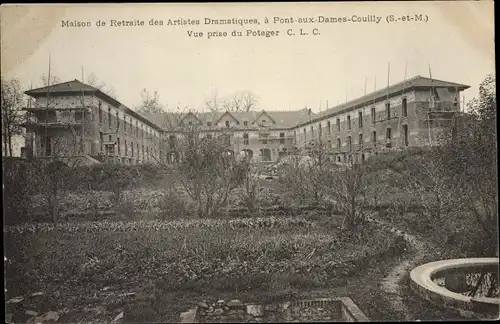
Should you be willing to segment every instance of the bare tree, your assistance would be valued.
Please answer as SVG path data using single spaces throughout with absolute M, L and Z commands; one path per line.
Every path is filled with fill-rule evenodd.
M 152 114 L 156 113 L 165 112 L 165 107 L 160 103 L 159 99 L 159 95 L 157 91 L 150 93 L 147 89 L 143 89 L 141 93 L 141 100 L 142 98 L 141 104 L 135 109 L 140 113 L 147 113 Z
M 436 150 L 409 155 L 402 164 L 397 162 L 386 165 L 389 169 L 402 176 L 401 179 L 405 185 L 403 188 L 404 192 L 416 199 L 423 208 L 421 215 L 431 223 L 443 224 L 444 218 L 450 215 L 451 211 L 459 209 L 461 207 L 452 183 L 449 178 L 444 175 L 448 166 L 444 160 L 438 158 Z
M 60 83 L 61 81 L 59 77 L 54 75 L 50 76 L 50 81 L 49 78 L 44 74 L 42 74 L 40 78 L 41 82 L 42 82 L 43 86 L 48 86 Z
M 3 148 L 2 146 L 3 155 L 12 156 L 13 152 L 12 145 L 12 140 L 14 136 L 23 134 L 23 130 L 21 124 L 23 116 L 22 112 L 23 100 L 23 95 L 19 81 L 15 79 L 7 80 L 1 79 L 1 107 L 2 129 L 2 134 Z
M 438 157 L 446 167 L 443 171 L 454 188 L 454 193 L 465 203 L 465 209 L 472 214 L 485 235 L 484 241 L 487 252 L 492 254 L 498 240 L 498 185 L 497 162 L 497 144 L 496 131 L 497 127 L 496 86 L 495 75 L 491 74 L 480 84 L 479 97 L 472 100 L 469 104 L 469 112 L 461 117 L 457 124 L 459 128 L 455 136 L 449 135 Z
M 324 175 L 323 187 L 329 199 L 332 199 L 334 204 L 344 217 L 342 227 L 346 227 L 350 229 L 354 229 L 363 224 L 364 220 L 367 215 L 367 211 L 365 207 L 367 202 L 367 198 L 366 171 L 363 165 L 359 164 L 350 164 L 352 165 L 339 167 L 335 166 L 330 166 L 328 170 Z
M 279 180 L 286 184 L 285 188 L 288 192 L 288 196 L 294 200 L 307 204 L 317 206 L 325 202 L 326 193 L 323 183 L 330 164 L 328 150 L 324 144 L 319 141 L 315 145 L 311 145 L 301 154 L 297 154 L 289 156 L 285 160 L 289 162 L 283 168 Z
M 235 112 L 247 112 L 255 109 L 255 107 L 258 101 L 256 96 L 250 92 L 238 92 L 232 96 L 226 97 L 220 97 L 217 91 L 215 89 L 206 101 L 205 105 L 208 110 L 212 112 L 226 111 Z
M 103 81 L 98 79 L 94 73 L 90 73 L 90 74 L 87 78 L 86 83 L 96 88 L 105 93 L 109 96 L 114 99 L 116 99 L 115 89 L 111 86 L 106 84 L 107 83 Z
M 230 144 L 228 134 L 222 133 L 214 137 L 203 137 L 199 124 L 188 122 L 181 127 L 176 134 L 175 148 L 178 155 L 178 160 L 173 166 L 169 166 L 175 175 L 177 180 L 196 205 L 198 216 L 203 217 L 212 217 L 227 201 L 229 194 L 241 185 L 248 170 L 249 164 L 236 158 Z
M 259 190 L 259 179 L 261 172 L 257 166 L 251 163 L 251 161 L 245 156 L 241 162 L 246 164 L 242 169 L 247 171 L 243 175 L 243 179 L 242 183 L 243 193 L 242 197 L 245 204 L 249 211 L 253 211 L 255 208 L 257 203 Z
M 243 92 L 239 94 L 240 101 L 241 99 L 242 105 L 241 103 L 242 110 L 247 112 L 255 109 L 255 107 L 258 103 L 258 99 L 253 93 L 249 92 Z
M 205 105 L 208 110 L 209 111 L 213 113 L 219 112 L 219 111 L 224 109 L 224 102 L 220 97 L 217 91 L 218 90 L 213 90 L 209 98 L 205 101 Z

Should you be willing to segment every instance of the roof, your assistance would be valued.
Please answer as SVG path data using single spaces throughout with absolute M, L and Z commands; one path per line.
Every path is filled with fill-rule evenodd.
M 137 119 L 158 130 L 162 130 L 156 123 L 139 113 L 129 108 L 117 100 L 111 97 L 99 89 L 84 83 L 77 79 L 70 81 L 56 84 L 26 91 L 25 94 L 34 97 L 46 96 L 48 92 L 52 94 L 81 94 L 79 93 L 88 94 L 93 94 L 113 104 L 120 109 Z
M 400 82 L 374 92 L 328 109 L 319 114 L 316 118 L 322 119 L 322 118 L 336 113 L 355 108 L 362 105 L 366 105 L 366 103 L 378 101 L 388 96 L 394 95 L 398 93 L 402 93 L 404 91 L 416 89 L 443 88 L 456 88 L 460 91 L 470 88 L 470 86 L 462 84 L 423 77 L 418 75 L 405 81 Z
M 294 127 L 299 123 L 309 119 L 308 109 L 300 109 L 302 110 L 288 111 L 271 111 L 265 110 L 259 111 L 237 112 L 223 111 L 225 112 L 209 112 L 193 113 L 204 126 L 207 126 L 208 121 L 214 124 L 223 117 L 226 113 L 239 122 L 238 128 L 245 129 L 254 128 L 258 128 L 258 125 L 251 125 L 261 114 L 265 113 L 271 117 L 276 124 L 272 127 L 278 129 L 286 129 Z M 182 119 L 192 112 L 182 113 L 176 113 L 158 112 L 160 113 L 148 114 L 143 114 L 150 120 L 166 130 L 174 130 L 180 126 Z M 311 113 L 311 118 L 314 118 L 317 114 Z M 249 122 L 245 127 L 244 121 Z
M 76 79 L 71 81 L 56 84 L 26 91 L 25 94 L 36 97 L 37 96 L 45 96 L 49 90 L 51 94 L 52 93 L 72 93 L 91 92 L 95 92 L 100 90 L 89 85 L 83 83 Z

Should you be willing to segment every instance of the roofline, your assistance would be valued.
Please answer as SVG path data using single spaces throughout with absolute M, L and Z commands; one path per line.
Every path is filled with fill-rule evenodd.
M 120 109 L 126 112 L 130 115 L 144 123 L 159 131 L 163 131 L 163 129 L 155 123 L 151 121 L 137 112 L 124 105 L 124 104 L 113 98 L 108 95 L 102 91 L 92 86 L 90 86 L 82 82 L 84 84 L 90 87 L 96 89 L 91 91 L 87 90 L 77 91 L 78 90 L 64 91 L 48 91 L 49 93 L 54 94 L 70 94 L 68 93 L 76 94 L 93 94 L 111 103 Z M 47 94 L 37 93 L 33 93 L 33 91 L 42 89 L 47 87 L 43 87 L 35 89 L 30 90 L 23 92 L 27 95 L 35 98 L 38 97 L 43 97 Z M 53 86 L 69 82 L 71 82 L 67 81 L 52 85 Z
M 275 125 L 276 123 L 276 122 L 272 117 L 267 111 L 263 109 L 260 113 L 254 120 L 253 122 L 252 120 L 252 124 L 253 124 L 264 114 L 265 114 L 272 120 Z
M 221 114 L 221 115 L 215 122 L 215 124 L 218 124 L 221 119 L 227 114 L 229 114 L 233 119 L 234 120 L 239 124 L 240 121 L 228 110 L 225 111 L 225 112 Z
M 291 128 L 299 128 L 315 122 L 321 121 L 332 117 L 367 105 L 368 104 L 377 102 L 382 100 L 386 97 L 393 96 L 399 93 L 402 95 L 412 90 L 421 89 L 428 89 L 433 87 L 433 86 L 413 85 L 411 84 L 403 89 L 402 86 L 406 83 L 419 78 L 425 78 L 420 76 L 417 76 L 410 79 L 392 85 L 387 88 L 375 91 L 366 95 L 353 99 L 345 103 L 329 108 L 326 110 L 324 115 L 318 115 L 309 120 L 298 124 Z M 470 86 L 446 81 L 435 79 L 431 80 L 451 84 L 448 86 L 435 86 L 441 88 L 457 88 L 460 92 L 470 88 Z M 369 98 L 375 95 L 377 95 L 373 98 Z M 400 90 L 396 88 L 401 87 Z M 367 98 L 364 101 L 363 98 Z M 326 112 L 330 110 L 327 114 Z

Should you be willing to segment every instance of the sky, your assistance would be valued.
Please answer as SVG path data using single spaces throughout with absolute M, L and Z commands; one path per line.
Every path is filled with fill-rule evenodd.
M 117 99 L 132 109 L 141 103 L 141 90 L 158 91 L 160 102 L 170 109 L 180 106 L 200 110 L 213 91 L 229 97 L 240 91 L 251 91 L 258 99 L 257 109 L 284 110 L 310 108 L 315 112 L 335 105 L 363 95 L 366 87 L 367 93 L 401 81 L 406 78 L 418 75 L 429 76 L 429 65 L 433 78 L 465 84 L 472 87 L 464 93 L 467 101 L 477 95 L 479 83 L 490 73 L 494 72 L 494 30 L 493 1 L 417 2 L 285 3 L 185 4 L 41 5 L 1 6 L 2 76 L 18 78 L 25 90 L 42 86 L 40 76 L 48 72 L 49 54 L 51 59 L 51 73 L 63 81 L 82 79 L 92 74 L 113 88 Z M 278 36 L 207 37 L 208 32 L 226 31 L 230 35 L 233 30 L 241 31 L 254 30 L 280 31 Z M 317 17 L 353 17 L 381 17 L 380 23 L 319 23 Z M 203 18 L 220 19 L 258 19 L 261 25 L 206 25 Z M 427 22 L 385 22 L 388 15 L 399 16 L 421 14 L 427 17 Z M 274 18 L 315 18 L 315 23 L 274 24 Z M 145 26 L 109 27 L 111 20 L 144 20 Z M 200 19 L 200 25 L 166 26 L 167 20 Z M 91 21 L 92 27 L 62 27 L 62 21 Z M 149 19 L 163 20 L 164 26 L 149 26 Z M 203 37 L 188 37 L 188 31 L 203 32 Z M 95 27 L 97 20 L 105 21 L 109 26 Z M 296 36 L 287 36 L 287 29 L 292 29 Z M 309 34 L 300 37 L 300 28 Z M 311 35 L 315 27 L 321 35 Z

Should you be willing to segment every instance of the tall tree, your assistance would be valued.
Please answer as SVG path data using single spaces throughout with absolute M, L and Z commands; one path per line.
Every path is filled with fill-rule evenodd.
M 490 247 L 495 246 L 498 238 L 498 191 L 496 121 L 497 110 L 496 103 L 496 82 L 494 74 L 489 74 L 480 85 L 478 98 L 474 98 L 469 104 L 468 113 L 460 117 L 461 119 L 454 125 L 458 128 L 453 137 L 451 130 L 440 155 L 447 167 L 447 175 L 456 189 L 456 193 L 466 204 L 466 208 L 475 218 L 478 224 L 485 234 L 484 242 Z
M 143 89 L 141 93 L 141 104 L 135 109 L 140 113 L 147 113 L 152 114 L 156 113 L 165 112 L 165 110 L 164 106 L 160 103 L 159 99 L 159 95 L 157 91 L 150 93 L 147 89 Z
M 1 77 L 1 106 L 2 128 L 3 155 L 12 156 L 13 152 L 12 145 L 12 140 L 14 136 L 21 135 L 23 131 L 21 126 L 22 118 L 23 95 L 19 81 L 15 79 L 7 80 Z
M 258 102 L 257 97 L 253 93 L 244 91 L 235 93 L 234 95 L 226 97 L 221 97 L 215 89 L 206 101 L 205 105 L 208 110 L 212 112 L 226 111 L 237 112 L 246 112 L 254 110 Z
M 57 84 L 61 82 L 60 78 L 59 77 L 54 75 L 50 76 L 50 81 L 49 78 L 44 74 L 42 74 L 40 78 L 41 82 L 42 82 L 43 86 L 47 86 Z
M 245 160 L 240 160 L 236 158 L 231 146 L 229 135 L 223 132 L 208 138 L 200 130 L 200 124 L 189 122 L 182 125 L 173 141 L 178 158 L 174 164 L 166 166 L 173 171 L 177 181 L 196 205 L 198 216 L 203 217 L 210 217 L 217 213 L 222 206 L 227 203 L 228 197 L 233 191 L 244 183 L 250 164 Z

